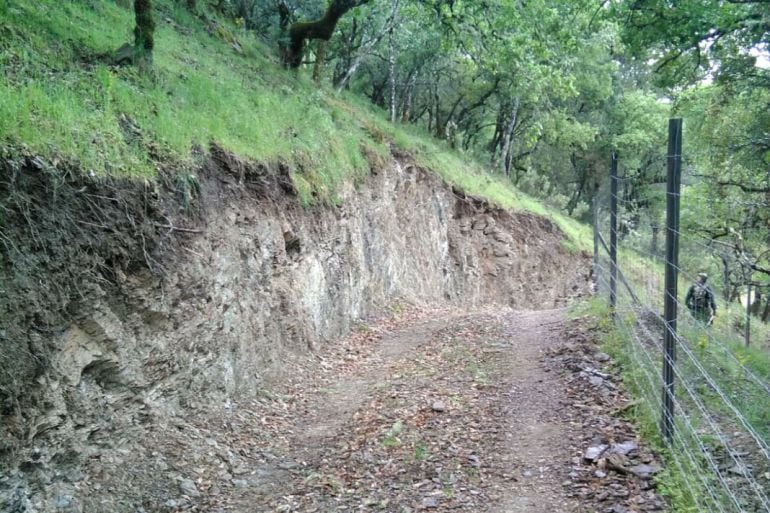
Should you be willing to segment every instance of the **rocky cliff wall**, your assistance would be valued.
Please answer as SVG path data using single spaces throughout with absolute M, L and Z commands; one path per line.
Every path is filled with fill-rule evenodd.
M 20 305 L 3 336 L 26 336 L 26 348 L 45 347 L 47 357 L 35 366 L 23 396 L 10 397 L 8 386 L 3 410 L 2 457 L 8 468 L 0 482 L 7 510 L 55 509 L 60 497 L 70 497 L 91 458 L 117 458 L 129 439 L 136 441 L 158 420 L 211 404 L 228 404 L 249 398 L 277 374 L 286 355 L 315 349 L 348 332 L 352 323 L 395 301 L 465 306 L 498 303 L 524 309 L 547 308 L 564 303 L 587 290 L 586 256 L 565 251 L 559 229 L 548 220 L 530 214 L 507 212 L 455 190 L 404 158 L 391 160 L 362 183 L 344 188 L 337 206 L 300 208 L 284 169 L 269 171 L 216 149 L 194 183 L 197 208 L 191 215 L 182 199 L 163 200 L 168 191 L 161 186 L 132 195 L 145 199 L 135 204 L 115 199 L 103 185 L 72 183 L 72 189 L 108 199 L 92 201 L 107 213 L 95 219 L 71 211 L 72 217 L 108 234 L 79 247 L 99 271 L 72 279 L 82 284 L 43 331 L 30 328 L 46 307 L 45 298 Z M 18 262 L 26 246 L 18 242 L 15 257 L 6 243 L 5 262 Z M 19 172 L 40 173 L 27 163 Z M 22 286 L 6 279 L 12 292 Z M 45 226 L 37 236 L 48 240 Z M 54 274 L 40 279 L 64 280 Z

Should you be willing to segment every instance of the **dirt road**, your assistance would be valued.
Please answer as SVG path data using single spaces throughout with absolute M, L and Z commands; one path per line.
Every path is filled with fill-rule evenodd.
M 230 483 L 217 488 L 210 504 L 213 511 L 241 512 L 452 511 L 503 513 L 542 513 L 595 511 L 630 512 L 629 505 L 642 504 L 639 510 L 657 510 L 663 508 L 647 481 L 612 476 L 581 457 L 591 441 L 612 443 L 623 440 L 603 440 L 595 421 L 585 422 L 587 398 L 575 386 L 576 375 L 558 363 L 576 358 L 563 356 L 576 348 L 574 343 L 566 340 L 563 310 L 529 312 L 489 310 L 470 314 L 444 312 L 375 337 L 360 329 L 358 340 L 319 363 L 318 373 L 298 380 L 293 388 L 271 402 L 282 406 L 263 418 L 260 429 L 273 434 L 242 452 L 243 469 L 223 475 Z M 609 419 L 599 403 L 588 414 Z M 602 420 L 599 425 L 617 425 L 616 421 Z M 624 424 L 621 432 L 634 436 Z M 647 491 L 647 499 L 634 499 Z

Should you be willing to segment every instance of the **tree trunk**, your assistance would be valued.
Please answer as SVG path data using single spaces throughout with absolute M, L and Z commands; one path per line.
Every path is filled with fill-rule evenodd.
M 504 136 L 503 141 L 503 147 L 501 153 L 503 168 L 502 170 L 506 177 L 510 177 L 511 159 L 511 144 L 513 131 L 516 123 L 519 106 L 519 97 L 514 98 Z
M 741 289 L 739 285 L 740 284 L 731 284 L 730 293 L 730 298 L 729 302 L 738 302 L 740 305 L 740 299 Z
M 333 34 L 337 23 L 342 16 L 350 10 L 369 1 L 370 0 L 332 0 L 322 18 L 308 22 L 294 22 L 289 29 L 289 45 L 284 54 L 284 64 L 288 67 L 296 69 L 302 64 L 304 44 L 307 39 L 319 39 L 328 41 Z
M 335 79 L 334 85 L 338 92 L 345 88 L 365 57 L 369 55 L 386 34 L 388 34 L 393 28 L 396 20 L 398 8 L 398 1 L 393 1 L 393 11 L 380 30 L 367 40 L 366 35 L 367 29 L 366 25 L 362 28 L 360 42 L 360 46 L 354 58 L 351 59 L 350 52 L 346 55 L 344 67 L 346 71 Z M 348 41 L 348 45 L 352 46 L 354 42 L 356 34 L 356 24 L 354 19 L 352 34 Z
M 577 186 L 574 188 L 573 193 L 566 207 L 569 216 L 572 216 L 575 209 L 579 203 L 586 185 L 587 177 L 587 173 L 580 170 L 577 160 L 577 155 L 573 152 L 570 156 L 570 162 L 576 176 Z
M 440 98 L 438 90 L 439 86 L 439 78 L 437 77 L 433 85 L 433 89 L 431 90 L 433 109 L 433 113 L 432 120 L 434 125 L 433 130 L 437 138 L 442 138 L 442 124 L 440 108 Z
M 154 34 L 155 24 L 153 14 L 152 0 L 135 0 L 134 5 L 136 26 L 134 32 L 135 37 L 134 54 L 135 63 L 141 68 L 146 68 L 152 66 L 152 53 L 154 46 Z
M 352 63 L 341 80 L 337 83 L 336 88 L 339 93 L 346 87 L 353 75 L 357 70 L 361 63 L 363 58 L 363 54 L 357 54 Z
M 378 81 L 372 75 L 372 92 L 370 96 L 370 101 L 374 104 L 384 108 L 385 106 L 385 93 L 386 81 Z
M 279 16 L 279 28 L 282 36 L 285 36 L 292 16 L 289 8 L 283 0 L 277 5 L 277 9 Z
M 392 0 L 392 21 L 388 33 L 388 58 L 389 76 L 390 98 L 390 122 L 395 124 L 397 115 L 396 90 L 396 48 L 394 34 L 394 28 L 398 23 L 398 0 Z
M 466 118 L 468 118 L 473 111 L 484 106 L 489 98 L 496 92 L 501 81 L 501 77 L 496 77 L 494 82 L 488 90 L 486 91 L 474 102 L 465 106 L 456 116 L 452 116 L 457 124 L 460 126 L 466 125 Z M 455 107 L 459 106 L 459 100 L 458 103 Z
M 389 100 L 389 111 L 391 124 L 396 122 L 396 112 L 397 108 L 396 103 L 396 69 L 395 46 L 393 34 L 393 27 L 391 27 L 389 32 L 388 43 L 388 62 Z
M 316 59 L 313 70 L 313 82 L 319 83 L 321 79 L 323 71 L 327 42 L 327 41 L 320 39 L 317 44 Z
M 451 106 L 445 116 L 441 118 L 442 124 L 437 124 L 436 131 L 436 137 L 442 139 L 450 140 L 450 134 L 456 133 L 457 124 L 455 117 L 455 112 L 465 97 L 465 94 L 460 94 L 453 104 Z M 438 100 L 438 88 L 436 88 L 436 95 Z M 437 120 L 439 119 L 437 115 Z
M 401 122 L 405 124 L 411 121 L 411 119 L 413 108 L 413 96 L 417 78 L 417 72 L 413 71 L 408 78 L 405 95 L 404 104 L 402 110 Z
M 359 66 L 365 53 L 361 49 L 367 46 L 363 43 L 365 42 L 367 25 L 365 23 L 360 34 L 361 40 L 358 51 L 353 55 L 354 49 L 358 35 L 358 25 L 355 17 L 353 20 L 350 36 L 346 38 L 346 44 L 344 48 L 344 55 L 338 61 L 337 68 L 333 81 L 334 86 L 339 93 L 346 87 L 348 82 Z
M 487 146 L 488 150 L 491 155 L 491 164 L 493 169 L 498 169 L 498 149 L 501 145 L 504 132 L 504 122 L 505 114 L 503 110 L 503 106 L 501 106 L 496 117 L 495 130 L 491 139 Z
M 744 341 L 746 347 L 750 346 L 751 338 L 751 303 L 752 305 L 751 297 L 752 293 L 751 274 L 749 270 L 748 274 L 747 285 L 747 291 L 745 319 L 745 324 Z
M 652 221 L 650 225 L 651 227 L 651 239 L 650 250 L 653 257 L 658 257 L 658 245 L 659 225 L 657 221 Z
M 730 302 L 731 298 L 731 294 L 730 273 L 729 261 L 726 257 L 722 256 L 721 258 L 723 265 L 723 297 L 726 302 Z
M 409 118 L 405 119 L 405 124 L 407 121 L 415 123 L 419 122 L 426 113 L 427 113 L 430 118 L 430 111 L 428 105 L 422 105 L 419 111 L 415 111 L 414 113 L 410 114 Z
M 474 138 L 478 133 L 478 127 L 474 126 L 472 131 L 470 127 L 466 127 L 463 131 L 462 149 L 465 151 L 468 151 Z
M 431 133 L 433 124 L 433 119 L 434 115 L 432 101 L 431 103 L 430 98 L 428 98 L 428 102 L 426 103 L 427 113 L 427 123 L 426 128 L 428 133 Z

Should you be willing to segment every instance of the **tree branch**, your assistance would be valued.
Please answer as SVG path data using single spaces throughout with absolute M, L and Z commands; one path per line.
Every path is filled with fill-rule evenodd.
M 294 22 L 289 29 L 289 47 L 284 55 L 284 64 L 291 68 L 297 68 L 301 66 L 305 39 L 319 39 L 327 41 L 331 38 L 337 23 L 342 16 L 350 10 L 358 6 L 368 3 L 371 0 L 332 0 L 323 16 L 316 20 L 308 22 Z
M 770 193 L 770 187 L 756 187 L 730 180 L 725 181 L 717 181 L 715 185 L 722 186 L 734 186 L 740 188 L 743 192 L 752 193 L 759 193 L 763 194 Z

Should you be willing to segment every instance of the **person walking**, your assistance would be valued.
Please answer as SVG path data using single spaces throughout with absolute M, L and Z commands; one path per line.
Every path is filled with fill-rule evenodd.
M 704 323 L 708 326 L 712 325 L 716 312 L 716 305 L 714 293 L 710 286 L 706 284 L 708 277 L 706 273 L 702 272 L 697 275 L 696 282 L 692 284 L 688 291 L 685 299 L 685 303 L 693 317 Z

